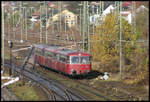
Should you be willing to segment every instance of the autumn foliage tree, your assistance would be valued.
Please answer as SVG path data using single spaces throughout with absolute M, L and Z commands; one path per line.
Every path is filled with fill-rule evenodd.
M 97 70 L 110 72 L 115 73 L 120 71 L 119 68 L 119 62 L 120 58 L 119 55 L 120 47 L 119 43 L 120 37 L 120 19 L 118 15 L 119 14 L 111 13 L 106 16 L 103 24 L 97 27 L 95 36 L 94 34 L 92 38 L 92 50 L 93 60 L 97 62 L 100 62 L 100 65 Z M 122 20 L 122 58 L 123 56 L 122 60 L 123 72 L 125 77 L 129 76 L 133 76 L 134 80 L 131 80 L 132 83 L 136 83 L 140 82 L 146 78 L 147 78 L 148 72 L 148 64 L 149 60 L 148 57 L 145 57 L 148 55 L 147 51 L 149 50 L 144 49 L 144 46 L 142 45 L 137 44 L 137 42 L 139 39 L 137 32 L 135 34 L 134 31 L 133 26 L 127 22 L 123 17 Z M 139 73 L 144 72 L 141 74 Z M 142 62 L 137 62 L 140 61 Z
M 110 71 L 115 72 L 120 70 L 118 70 L 119 64 L 119 40 L 120 22 L 118 16 L 118 14 L 109 13 L 105 18 L 105 20 L 103 24 L 97 27 L 96 33 L 93 37 L 92 39 L 93 41 L 93 49 L 92 47 L 93 56 L 94 60 L 99 61 L 105 68 L 106 66 L 105 71 Z M 128 41 L 135 40 L 136 38 L 134 33 L 133 35 L 133 29 L 131 25 L 126 21 L 123 18 L 122 20 L 122 29 L 123 27 L 122 31 L 123 39 Z M 128 47 L 132 47 L 127 45 L 130 45 L 128 44 L 124 44 L 125 50 L 124 50 L 122 51 L 127 52 L 126 50 L 130 48 Z M 113 64 L 115 65 L 112 65 Z

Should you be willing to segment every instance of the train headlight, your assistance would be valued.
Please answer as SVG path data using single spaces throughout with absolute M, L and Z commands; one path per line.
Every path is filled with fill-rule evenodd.
M 72 74 L 76 74 L 76 71 L 74 69 L 70 72 L 72 72 Z
M 87 74 L 89 71 L 87 68 L 86 70 Z

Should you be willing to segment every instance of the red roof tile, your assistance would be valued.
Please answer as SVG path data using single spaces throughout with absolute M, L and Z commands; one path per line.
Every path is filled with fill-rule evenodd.
M 38 12 L 35 12 L 31 15 L 34 16 L 40 16 L 40 11 L 36 11 Z
M 130 6 L 132 5 L 132 1 L 127 1 L 129 2 L 123 2 L 122 5 L 123 7 Z
M 48 4 L 49 7 L 55 7 L 56 5 L 50 2 Z

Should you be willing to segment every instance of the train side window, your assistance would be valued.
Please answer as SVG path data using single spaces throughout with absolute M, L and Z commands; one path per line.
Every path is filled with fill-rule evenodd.
M 54 54 L 53 53 L 49 51 L 45 51 L 45 57 L 49 57 L 53 58 Z
M 38 54 L 41 55 L 42 55 L 42 50 L 40 49 L 38 49 Z
M 67 58 L 66 63 L 70 63 L 70 57 L 68 55 Z
M 58 62 L 60 58 L 59 54 L 56 54 L 56 59 Z
M 92 61 L 92 56 L 90 56 L 89 58 L 90 64 Z
M 60 57 L 59 61 L 61 62 L 65 62 L 66 64 L 67 60 L 67 57 L 62 55 L 60 55 Z
M 38 53 L 38 48 L 35 48 L 35 53 Z
M 48 57 L 48 51 L 45 51 L 45 55 L 43 56 Z
M 51 52 L 47 52 L 49 53 L 49 57 L 53 57 L 55 55 Z
M 37 48 L 35 48 L 34 51 L 34 53 L 37 53 Z
M 55 53 L 53 53 L 53 59 L 56 60 L 56 58 L 57 58 Z

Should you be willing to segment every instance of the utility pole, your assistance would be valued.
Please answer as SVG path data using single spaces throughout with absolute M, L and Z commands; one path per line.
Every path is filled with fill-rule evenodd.
M 122 39 L 122 14 L 121 16 L 122 8 L 122 1 L 120 1 L 120 77 L 122 81 L 122 41 L 121 43 Z
M 23 42 L 22 35 L 23 31 L 22 30 L 22 20 L 23 22 L 22 17 L 23 19 L 22 14 L 22 2 L 20 2 L 20 14 L 21 20 L 20 18 L 21 22 L 20 20 L 21 24 L 21 38 L 20 42 L 22 43 Z
M 28 40 L 27 29 L 27 11 L 26 13 L 27 9 L 26 7 L 25 9 L 25 13 L 26 25 L 26 42 Z
M 61 1 L 59 1 L 59 5 L 60 15 L 60 23 L 59 32 L 61 32 L 61 15 L 62 17 L 61 10 Z
M 86 15 L 85 14 L 86 6 L 86 2 L 84 0 L 83 5 L 83 35 L 82 33 L 83 39 L 83 43 L 82 41 L 83 45 L 82 51 L 84 52 L 85 44 L 85 19 Z
M 88 11 L 89 13 L 88 8 L 88 1 L 84 1 L 83 4 L 83 50 L 82 48 L 83 52 L 85 51 L 85 47 L 89 48 L 88 47 L 87 44 L 89 44 L 88 41 L 89 40 L 88 38 L 89 34 L 88 36 L 89 32 L 88 34 L 89 29 L 88 31 L 89 27 L 88 29 L 89 22 L 88 24 L 89 20 L 89 19 L 88 15 L 89 17 Z M 86 47 L 85 44 L 85 42 L 86 43 Z M 85 41 L 86 38 L 86 42 Z
M 32 16 L 32 11 L 33 7 L 30 7 L 31 12 L 30 10 L 30 16 Z
M 14 39 L 15 41 L 15 31 L 14 31 L 15 19 L 14 6 L 13 8 L 13 29 Z
M 2 59 L 3 65 L 2 63 L 3 67 L 3 74 L 5 72 L 4 61 L 4 55 L 5 57 L 4 52 L 4 19 L 5 21 L 4 17 L 4 13 L 5 9 L 3 5 L 2 8 Z M 2 3 L 1 6 L 3 3 L 2 1 Z
M 10 40 L 10 28 L 9 30 L 10 26 L 10 23 L 9 25 L 10 21 L 10 13 L 8 13 L 7 19 L 8 31 L 8 36 Z
M 94 12 L 95 5 L 95 1 L 94 4 L 92 6 L 92 11 L 93 23 L 93 36 L 94 34 L 94 27 L 95 17 L 94 19 L 95 11 Z
M 66 33 L 66 12 L 64 16 L 65 16 L 64 20 L 65 18 L 64 22 L 65 20 L 65 35 L 67 35 Z M 66 42 L 67 44 L 68 37 L 68 35 L 67 38 Z
M 26 7 L 22 7 L 22 16 L 23 28 L 23 32 L 24 30 L 24 20 L 25 22 L 24 16 L 25 18 L 24 13 L 24 8 Z
M 87 6 L 86 4 L 87 8 L 87 27 L 88 39 L 87 43 L 88 45 L 88 51 L 90 54 L 90 40 L 89 27 L 89 9 L 88 0 L 87 2 Z
M 10 62 L 11 68 L 9 70 L 9 76 L 13 75 L 12 74 L 12 72 L 14 72 L 12 66 L 12 51 L 13 43 L 10 39 L 8 42 L 9 43 L 10 53 Z M 13 73 L 13 74 L 14 74 L 15 73 Z
M 132 21 L 134 28 L 134 33 L 136 33 L 136 16 L 135 18 L 136 15 L 136 11 L 135 13 L 136 6 L 135 1 L 132 1 Z
M 52 33 L 54 33 L 54 27 L 53 18 L 52 21 Z M 51 8 L 52 10 L 52 16 L 51 19 L 53 16 L 53 7 Z
M 47 26 L 47 4 L 45 0 L 46 12 L 46 28 Z M 46 29 L 46 45 L 47 43 L 47 27 Z
M 99 4 L 99 15 L 101 15 L 101 14 L 102 8 L 101 10 L 102 6 L 102 1 L 100 1 Z
M 59 22 L 58 21 L 60 20 L 57 20 L 57 32 L 59 32 L 59 28 L 58 25 L 59 27 Z M 58 9 L 59 10 L 59 1 L 57 1 Z M 59 16 L 58 17 L 60 16 L 60 12 L 59 11 Z M 58 19 L 59 19 L 60 18 L 58 18 Z
M 64 19 L 65 23 L 65 35 L 66 35 L 66 12 L 64 16 L 65 16 L 64 18 L 65 20 Z M 65 5 L 65 9 L 66 11 L 66 7 Z
M 40 3 L 40 43 L 42 43 L 42 25 L 41 14 L 42 10 L 41 9 L 41 1 Z
M 80 5 L 79 3 L 80 9 L 80 37 L 82 34 L 82 23 L 81 25 L 82 21 L 81 23 L 82 19 L 81 12 L 82 14 L 81 10 L 82 2 L 82 0 Z

